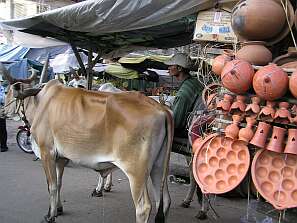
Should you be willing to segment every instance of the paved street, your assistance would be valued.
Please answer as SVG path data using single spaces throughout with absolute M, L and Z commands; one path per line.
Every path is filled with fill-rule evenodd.
M 48 195 L 45 177 L 43 171 L 42 166 L 40 161 L 32 162 L 33 155 L 22 152 L 18 147 L 15 140 L 15 136 L 19 122 L 8 120 L 9 142 L 9 151 L 5 153 L 0 153 L 0 177 L 1 181 L 0 188 L 0 223 L 38 223 L 47 211 L 48 207 Z M 93 223 L 131 223 L 135 222 L 134 209 L 127 179 L 120 171 L 116 171 L 114 177 L 114 186 L 111 193 L 105 193 L 104 198 L 97 198 L 89 197 L 97 182 L 97 176 L 95 172 L 91 170 L 79 167 L 70 166 L 65 169 L 64 179 L 62 191 L 62 197 L 64 205 L 65 215 L 61 216 L 56 220 L 60 223 L 82 223 L 86 222 Z M 170 183 L 170 192 L 172 199 L 172 203 L 168 222 L 173 223 L 184 223 L 199 222 L 195 217 L 199 209 L 197 201 L 194 201 L 192 206 L 187 209 L 181 208 L 179 205 L 183 199 L 188 186 L 182 184 Z M 217 198 L 215 209 L 221 217 L 220 220 L 204 221 L 202 222 L 239 222 L 240 216 L 245 215 L 247 200 L 229 200 L 221 198 Z M 184 162 L 183 157 L 174 157 L 175 162 Z M 154 222 L 155 209 L 153 209 L 151 216 L 150 222 Z

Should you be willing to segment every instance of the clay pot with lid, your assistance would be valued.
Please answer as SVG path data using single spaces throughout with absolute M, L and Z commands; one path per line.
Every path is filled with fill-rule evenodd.
M 232 92 L 236 93 L 237 94 L 242 94 L 246 92 L 251 86 L 253 79 L 254 74 L 254 70 L 251 64 L 243 60 L 239 60 L 235 59 L 227 63 L 224 67 L 221 74 L 221 79 L 223 86 Z
M 243 141 L 247 143 L 249 143 L 249 142 L 252 138 L 254 134 L 253 130 L 253 126 L 256 122 L 256 119 L 253 117 L 246 117 L 246 123 L 247 123 L 246 127 L 239 130 L 239 140 Z
M 288 124 L 290 122 L 291 116 L 289 109 L 288 111 L 289 105 L 289 103 L 287 102 L 280 102 L 279 105 L 279 109 L 277 109 L 274 117 L 275 122 L 286 124 Z
M 291 76 L 290 75 L 289 85 L 289 89 L 292 95 L 296 98 L 297 98 L 297 71 L 293 72 Z
M 235 58 L 244 60 L 254 65 L 266 65 L 270 62 L 272 61 L 272 54 L 269 49 L 265 46 L 265 42 L 261 41 L 247 41 L 249 42 L 245 42 L 241 45 L 244 46 L 236 53 Z
M 262 108 L 259 114 L 259 118 L 262 120 L 268 121 L 272 121 L 273 120 L 275 115 L 275 111 L 274 107 L 276 103 L 271 101 L 267 101 L 266 104 L 266 106 Z
M 254 135 L 250 142 L 250 144 L 254 145 L 260 148 L 264 148 L 266 143 L 267 137 L 270 131 L 271 127 L 271 125 L 264 122 L 259 122 L 258 126 Z
M 229 50 L 224 50 L 222 54 L 214 58 L 212 65 L 212 70 L 216 75 L 220 76 L 223 69 L 223 68 L 227 62 L 231 61 L 234 56 L 234 55 L 233 51 Z
M 235 113 L 240 113 L 245 111 L 246 107 L 246 102 L 245 104 L 246 97 L 242 95 L 237 95 L 236 97 L 236 101 L 232 103 L 232 104 L 230 108 L 230 113 L 234 114 Z
M 256 72 L 253 79 L 253 87 L 257 95 L 261 98 L 267 100 L 272 101 L 281 97 L 284 96 L 288 88 L 289 80 L 287 73 L 282 70 L 281 68 L 274 64 L 270 64 L 268 65 L 263 67 Z
M 241 116 L 239 115 L 233 115 L 232 117 L 233 123 L 229 125 L 225 128 L 225 134 L 227 138 L 236 139 L 238 136 L 239 131 L 239 127 L 238 126 L 241 120 Z
M 285 148 L 284 153 L 288 153 L 297 155 L 297 129 L 289 129 L 288 132 L 288 136 L 287 143 Z
M 260 105 L 259 105 L 261 101 L 259 97 L 255 96 L 251 98 L 252 103 L 247 105 L 246 109 L 245 110 L 246 113 L 250 115 L 258 114 L 260 111 Z
M 286 131 L 286 129 L 280 127 L 274 126 L 273 129 L 272 135 L 270 140 L 267 146 L 266 147 L 267 150 L 280 153 L 283 152 L 284 148 L 284 139 Z
M 219 101 L 217 104 L 217 110 L 228 111 L 230 110 L 231 104 L 233 100 L 233 97 L 232 96 L 228 94 L 224 94 L 223 100 Z
M 241 1 L 233 8 L 232 13 L 232 27 L 235 33 L 240 36 L 246 39 L 251 40 L 263 40 L 270 39 L 278 35 L 286 24 L 286 17 L 284 9 L 283 10 L 282 5 L 273 0 L 244 0 L 246 1 Z

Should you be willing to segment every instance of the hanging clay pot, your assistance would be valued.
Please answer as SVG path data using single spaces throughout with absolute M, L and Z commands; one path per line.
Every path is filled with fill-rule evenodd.
M 271 151 L 280 153 L 283 152 L 284 148 L 284 139 L 286 131 L 286 129 L 280 127 L 274 126 L 273 129 L 272 135 L 270 140 L 267 146 L 266 145 L 266 149 Z
M 276 103 L 271 101 L 267 101 L 266 104 L 266 106 L 262 108 L 259 114 L 259 118 L 260 120 L 271 121 L 273 120 L 275 115 L 275 111 L 274 107 Z
M 297 155 L 297 129 L 289 129 L 288 132 L 288 138 L 287 143 L 285 148 L 284 153 L 288 153 Z
M 216 75 L 220 76 L 223 68 L 227 62 L 231 61 L 234 56 L 234 55 L 233 51 L 229 50 L 224 50 L 223 54 L 220 55 L 214 58 L 212 65 L 212 70 Z
M 239 115 L 234 115 L 232 116 L 233 122 L 233 123 L 229 125 L 225 128 L 225 134 L 227 138 L 236 139 L 238 136 L 239 131 L 239 127 L 238 126 L 241 119 L 241 116 Z
M 287 73 L 285 72 L 275 64 L 270 64 L 268 65 L 263 67 L 256 72 L 253 79 L 253 87 L 257 95 L 261 98 L 272 101 L 281 97 L 284 96 L 288 88 L 288 84 L 289 80 Z
M 223 100 L 219 101 L 217 105 L 217 110 L 228 111 L 230 110 L 231 104 L 233 100 L 233 97 L 232 96 L 228 94 L 224 94 L 224 96 Z
M 297 71 L 296 71 L 294 72 L 293 72 L 290 78 L 289 83 L 289 88 L 292 95 L 296 98 L 297 98 Z
M 252 103 L 247 105 L 246 109 L 245 110 L 246 113 L 251 115 L 256 114 L 258 114 L 260 111 L 260 107 L 259 105 L 261 101 L 259 97 L 255 96 L 251 98 Z
M 272 126 L 264 122 L 259 122 L 258 126 L 254 135 L 250 142 L 250 144 L 254 145 L 260 148 L 264 148 L 264 147 L 266 143 L 267 137 L 270 131 L 271 127 Z
M 249 41 L 242 43 L 243 47 L 236 53 L 235 58 L 244 60 L 254 65 L 266 65 L 270 62 L 272 61 L 272 54 L 268 48 L 266 48 L 265 43 L 266 42 L 260 41 Z
M 289 103 L 287 102 L 280 102 L 279 105 L 279 109 L 277 109 L 274 117 L 275 122 L 281 123 L 284 124 L 288 124 L 290 122 L 291 116 L 289 109 L 288 111 L 289 105 Z
M 253 126 L 256 122 L 256 119 L 253 117 L 246 117 L 246 122 L 247 124 L 245 128 L 240 129 L 239 134 L 239 140 L 244 141 L 244 142 L 249 143 L 249 142 L 252 138 L 254 134 L 253 130 Z
M 246 97 L 242 95 L 237 95 L 236 97 L 236 101 L 232 103 L 231 108 L 230 106 L 230 111 L 232 114 L 236 113 L 240 113 L 244 112 L 246 107 L 246 102 L 245 104 Z
M 284 9 L 283 10 L 282 5 L 273 0 L 244 0 L 246 1 L 241 1 L 233 8 L 232 13 L 232 27 L 234 31 L 237 35 L 241 36 L 246 39 L 253 40 L 262 40 L 269 39 L 276 36 L 281 32 L 283 28 L 286 24 L 286 17 Z
M 250 63 L 247 62 L 242 60 L 233 60 L 229 62 L 228 62 L 224 67 L 221 74 L 221 78 L 223 86 L 232 92 L 236 93 L 237 94 L 242 94 L 246 92 L 250 87 L 251 86 L 254 74 L 254 70 Z

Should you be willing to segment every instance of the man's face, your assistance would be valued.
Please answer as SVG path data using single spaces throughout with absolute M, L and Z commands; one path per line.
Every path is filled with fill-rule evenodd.
M 178 70 L 178 66 L 176 65 L 170 65 L 168 68 L 169 74 L 172 76 L 179 76 L 177 75 L 181 72 Z

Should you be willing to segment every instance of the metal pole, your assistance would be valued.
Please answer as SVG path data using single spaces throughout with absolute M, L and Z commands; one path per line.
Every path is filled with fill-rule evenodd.
M 70 43 L 70 44 L 74 53 L 79 64 L 81 69 L 84 76 L 87 76 L 87 73 L 84 65 L 79 53 L 78 52 L 78 51 L 75 45 L 71 42 Z
M 88 53 L 88 62 L 87 77 L 88 88 L 86 89 L 91 90 L 92 88 L 93 74 L 92 70 L 93 66 L 92 57 L 93 52 L 91 48 L 89 48 Z

